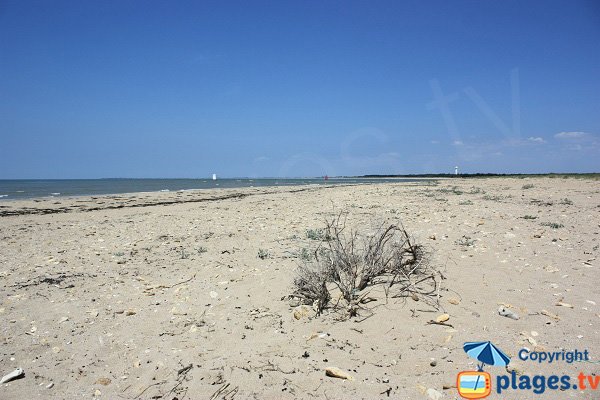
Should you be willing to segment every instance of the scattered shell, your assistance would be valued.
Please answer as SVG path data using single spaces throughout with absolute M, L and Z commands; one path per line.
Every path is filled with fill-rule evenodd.
M 458 305 L 460 302 L 460 300 L 456 298 L 449 298 L 448 301 L 448 303 L 455 305 Z
M 51 389 L 54 385 L 54 384 L 55 383 L 51 382 L 47 385 L 46 386 L 47 389 Z
M 96 389 L 94 392 L 94 397 L 100 397 L 102 393 L 101 392 L 100 390 Z
M 187 312 L 175 306 L 171 309 L 171 313 L 174 315 L 184 316 L 187 315 Z
M 519 315 L 513 312 L 504 306 L 500 306 L 498 310 L 499 315 L 515 320 L 519 320 L 520 319 Z
M 574 308 L 574 306 L 568 303 L 565 303 L 561 301 L 558 301 L 556 304 L 556 306 L 560 306 L 570 308 Z
M 329 335 L 326 333 L 312 333 L 308 339 L 306 340 L 307 342 L 313 339 L 318 338 L 325 338 Z
M 131 309 L 130 309 L 126 311 L 125 314 L 127 316 L 131 316 L 136 314 L 136 311 L 135 311 Z
M 436 390 L 432 388 L 428 388 L 430 389 L 427 389 L 426 394 L 430 400 L 437 400 L 442 399 L 443 395 L 443 394 Z
M 209 295 L 212 299 L 216 299 L 218 297 L 218 293 L 215 291 L 211 291 L 209 294 Z
M 61 318 L 60 319 L 58 322 L 61 323 L 68 321 L 70 319 L 66 316 L 65 316 Z
M 18 368 L 16 369 L 10 373 L 4 376 L 0 380 L 0 384 L 2 384 L 24 377 L 25 374 L 23 369 L 22 368 Z
M 440 323 L 448 321 L 450 318 L 449 314 L 441 314 L 434 320 L 439 323 Z
M 536 331 L 531 331 L 531 336 L 535 337 L 539 336 L 539 333 Z
M 412 300 L 417 301 L 419 301 L 419 296 L 418 298 L 417 294 L 413 293 L 411 296 Z
M 545 266 L 544 268 L 547 272 L 552 273 L 559 272 L 560 270 L 554 266 L 548 265 L 549 266 Z
M 327 367 L 325 370 L 326 376 L 349 380 L 349 381 L 353 381 L 354 379 L 351 375 L 344 371 L 336 367 Z
M 551 313 L 546 310 L 542 310 L 540 313 L 543 315 L 547 316 L 559 322 L 560 318 L 558 315 Z
M 52 348 L 52 352 L 56 354 L 58 354 L 61 350 L 61 348 L 57 346 L 55 346 Z
M 112 381 L 108 378 L 99 378 L 96 382 L 96 384 L 100 384 L 106 386 L 110 384 L 111 382 Z
M 312 309 L 312 308 L 306 305 L 303 305 L 296 307 L 293 312 L 293 317 L 297 320 L 299 320 L 306 316 L 307 316 L 311 313 Z

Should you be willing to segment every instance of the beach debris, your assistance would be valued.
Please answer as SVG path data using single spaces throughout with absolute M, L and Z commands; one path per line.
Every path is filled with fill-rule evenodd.
M 560 269 L 557 268 L 551 265 L 548 265 L 544 267 L 544 271 L 545 270 L 550 273 L 553 273 L 560 272 Z
M 453 325 L 446 322 L 440 322 L 433 320 L 431 320 L 426 323 L 428 325 L 437 325 L 444 326 L 452 328 L 454 328 L 454 326 Z
M 539 334 L 537 331 L 531 331 L 531 335 L 532 337 L 536 337 L 540 335 Z
M 96 389 L 94 392 L 93 396 L 96 397 L 100 397 L 102 394 L 100 390 Z
M 570 308 L 574 308 L 574 306 L 568 303 L 563 302 L 563 298 L 561 298 L 556 304 L 556 306 L 560 306 Z
M 136 314 L 136 311 L 135 311 L 131 309 L 130 309 L 126 311 L 125 314 L 127 316 L 131 316 Z
M 179 307 L 175 306 L 171 309 L 171 314 L 174 315 L 180 316 L 184 316 L 188 314 L 187 311 L 186 311 Z
M 22 368 L 18 368 L 16 369 L 10 373 L 3 376 L 0 380 L 0 384 L 2 384 L 18 379 L 22 378 L 26 375 L 25 374 L 24 370 Z
M 447 314 L 446 313 L 438 316 L 435 320 L 436 322 L 440 323 L 448 321 L 450 318 L 449 314 Z
M 547 316 L 559 322 L 560 318 L 558 315 L 551 313 L 546 310 L 542 310 L 540 313 L 543 315 Z
M 336 367 L 327 367 L 325 370 L 326 376 L 353 381 L 354 379 L 351 375 L 344 371 Z
M 498 310 L 499 315 L 515 320 L 519 320 L 520 319 L 519 315 L 510 310 L 506 307 L 503 305 L 501 305 Z
M 437 360 L 435 359 L 431 359 L 430 364 L 430 366 L 434 367 L 437 366 Z
M 54 387 L 54 382 L 51 382 L 47 385 L 46 386 L 47 389 L 52 389 L 50 388 Z
M 58 322 L 61 323 L 68 321 L 70 319 L 66 316 L 65 316 L 61 318 L 60 319 Z
M 440 392 L 432 388 L 428 388 L 430 389 L 427 389 L 426 394 L 430 400 L 438 400 L 443 398 L 443 394 Z
M 294 319 L 299 320 L 307 316 L 311 313 L 312 309 L 312 308 L 306 305 L 300 305 L 294 309 L 293 314 Z
M 442 387 L 443 390 L 456 389 L 456 384 L 444 384 Z
M 102 377 L 104 378 L 99 378 L 96 382 L 96 384 L 99 384 L 105 386 L 109 385 L 111 382 L 112 381 L 108 378 L 106 378 Z
M 215 291 L 211 291 L 209 294 L 209 295 L 212 299 L 216 299 L 218 297 L 218 293 Z
M 460 302 L 460 300 L 456 298 L 449 298 L 448 301 L 448 303 L 455 305 L 458 305 Z
M 317 338 L 321 338 L 321 339 L 325 338 L 330 334 L 326 333 L 312 333 L 308 339 L 306 340 L 307 342 L 313 339 Z
M 55 347 L 52 347 L 52 351 L 54 354 L 58 354 L 61 350 L 61 348 L 57 346 L 53 346 Z

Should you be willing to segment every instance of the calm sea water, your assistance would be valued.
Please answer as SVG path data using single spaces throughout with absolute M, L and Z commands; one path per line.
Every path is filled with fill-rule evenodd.
M 331 178 L 327 180 L 320 178 L 268 179 L 219 179 L 215 181 L 208 179 L 86 179 L 64 180 L 0 180 L 0 200 L 9 200 L 48 197 L 117 194 L 124 193 L 170 191 L 197 189 L 235 188 L 250 187 L 283 186 L 319 184 L 341 184 L 403 182 L 423 181 L 421 179 L 399 178 L 386 179 L 382 178 Z

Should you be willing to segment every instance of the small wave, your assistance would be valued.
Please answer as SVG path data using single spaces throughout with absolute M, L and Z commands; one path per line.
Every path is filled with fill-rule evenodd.
M 171 190 L 167 189 L 161 189 L 163 190 L 159 190 L 159 192 L 168 192 Z
M 7 197 L 9 196 L 7 195 L 0 195 L 0 198 Z
M 51 193 L 52 196 L 57 196 L 61 194 L 62 193 L 54 192 L 56 193 Z
M 26 191 L 22 190 L 17 190 L 16 193 L 23 193 Z

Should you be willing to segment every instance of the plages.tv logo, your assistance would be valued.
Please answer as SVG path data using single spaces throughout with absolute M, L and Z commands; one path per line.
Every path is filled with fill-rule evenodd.
M 500 349 L 487 340 L 483 342 L 468 342 L 463 345 L 463 349 L 470 357 L 475 358 L 479 362 L 477 371 L 463 371 L 458 374 L 456 386 L 460 396 L 467 399 L 479 399 L 484 398 L 490 395 L 492 388 L 492 382 L 490 374 L 482 370 L 484 365 L 501 366 L 507 366 L 510 362 L 510 358 L 503 353 Z

